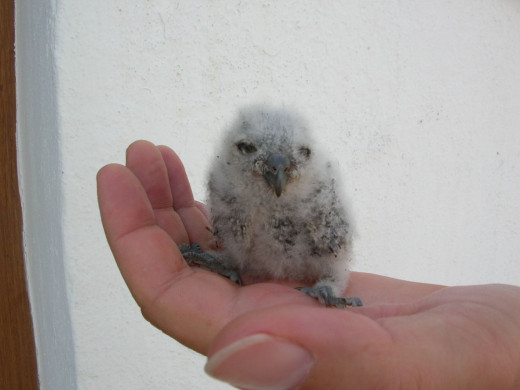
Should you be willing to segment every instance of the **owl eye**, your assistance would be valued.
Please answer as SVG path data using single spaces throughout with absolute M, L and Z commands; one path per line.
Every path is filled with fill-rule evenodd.
M 252 144 L 244 142 L 240 142 L 236 145 L 238 149 L 242 154 L 251 154 L 257 151 L 257 148 Z
M 299 154 L 306 158 L 309 158 L 311 154 L 311 150 L 307 147 L 303 147 L 303 146 L 299 148 Z

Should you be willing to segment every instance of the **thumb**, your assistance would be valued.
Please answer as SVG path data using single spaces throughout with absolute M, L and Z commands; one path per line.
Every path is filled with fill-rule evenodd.
M 304 389 L 371 389 L 386 384 L 391 384 L 391 339 L 387 332 L 376 322 L 352 310 L 343 310 L 302 305 L 276 307 L 248 313 L 231 322 L 218 333 L 209 351 L 206 372 L 210 375 L 240 388 L 253 389 L 290 389 L 298 387 Z

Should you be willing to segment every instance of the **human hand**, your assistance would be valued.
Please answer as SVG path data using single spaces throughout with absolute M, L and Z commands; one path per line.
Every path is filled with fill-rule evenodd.
M 101 169 L 98 175 L 98 194 L 101 214 L 107 238 L 122 274 L 145 318 L 164 332 L 189 347 L 209 357 L 206 369 L 209 374 L 245 389 L 278 389 L 298 387 L 304 389 L 413 389 L 417 388 L 448 389 L 520 389 L 520 287 L 502 285 L 450 287 L 408 282 L 375 275 L 353 272 L 345 295 L 362 297 L 365 307 L 342 310 L 323 307 L 288 283 L 261 283 L 240 287 L 220 276 L 202 269 L 188 267 L 178 249 L 178 243 L 198 242 L 206 250 L 213 244 L 208 219 L 201 204 L 195 202 L 182 163 L 172 150 L 139 140 L 127 150 L 127 166 L 112 164 Z

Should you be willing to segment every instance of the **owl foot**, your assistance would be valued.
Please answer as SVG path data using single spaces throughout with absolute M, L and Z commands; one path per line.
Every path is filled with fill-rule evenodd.
M 312 297 L 317 299 L 320 303 L 328 307 L 346 308 L 348 306 L 352 307 L 363 306 L 362 301 L 357 297 L 347 297 L 349 298 L 338 297 L 334 295 L 330 286 L 325 286 L 321 286 L 305 287 L 301 287 L 295 288 Z
M 194 243 L 190 245 L 182 244 L 178 247 L 189 266 L 195 265 L 216 273 L 221 275 L 242 286 L 242 281 L 237 271 L 226 267 L 219 262 L 217 258 L 208 253 L 203 252 L 199 244 Z

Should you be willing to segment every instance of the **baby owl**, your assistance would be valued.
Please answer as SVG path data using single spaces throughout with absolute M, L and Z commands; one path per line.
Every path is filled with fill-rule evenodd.
M 222 247 L 220 251 L 201 252 L 199 245 L 182 245 L 181 250 L 188 263 L 205 267 L 241 283 L 240 276 L 247 277 L 248 281 L 283 280 L 296 281 L 308 286 L 297 288 L 328 306 L 342 307 L 363 305 L 358 298 L 342 298 L 348 279 L 351 250 L 351 221 L 337 189 L 336 176 L 332 166 L 316 147 L 308 128 L 298 115 L 288 110 L 256 106 L 243 109 L 234 123 L 226 134 L 209 176 L 209 207 L 214 234 Z

